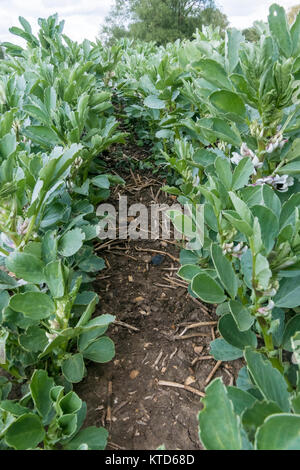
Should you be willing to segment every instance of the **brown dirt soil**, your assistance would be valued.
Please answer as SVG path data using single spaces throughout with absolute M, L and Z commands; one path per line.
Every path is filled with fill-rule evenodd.
M 95 286 L 100 298 L 96 314 L 110 313 L 115 315 L 118 322 L 124 322 L 137 330 L 121 324 L 113 324 L 107 333 L 116 344 L 116 355 L 113 361 L 103 365 L 92 363 L 88 364 L 88 375 L 75 389 L 81 398 L 87 402 L 88 414 L 85 425 L 104 425 L 110 432 L 108 449 L 122 449 L 133 450 L 142 449 L 153 450 L 164 443 L 167 450 L 192 450 L 201 449 L 198 437 L 197 415 L 201 407 L 200 396 L 193 391 L 162 385 L 158 381 L 168 381 L 188 385 L 197 391 L 204 392 L 207 379 L 217 362 L 212 357 L 208 358 L 210 341 L 218 335 L 216 325 L 202 326 L 189 329 L 182 335 L 185 325 L 181 323 L 216 322 L 217 318 L 213 306 L 204 305 L 189 295 L 184 283 L 175 275 L 178 267 L 179 247 L 172 242 L 157 240 L 118 240 L 99 249 L 98 254 L 105 258 L 108 268 L 99 275 Z M 110 201 L 117 206 L 119 194 L 128 195 L 128 204 L 141 202 L 149 206 L 152 201 L 171 204 L 175 201 L 159 190 L 164 182 L 146 172 L 136 173 L 128 176 L 126 188 L 117 187 Z M 232 384 L 242 364 L 240 360 L 220 364 L 214 375 L 222 377 L 225 384 Z M 161 265 L 153 265 L 151 261 L 155 253 L 150 250 L 158 250 L 165 253 Z

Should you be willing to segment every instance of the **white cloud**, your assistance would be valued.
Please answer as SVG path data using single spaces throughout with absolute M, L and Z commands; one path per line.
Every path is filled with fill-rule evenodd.
M 9 33 L 10 26 L 19 26 L 18 16 L 24 16 L 30 23 L 35 34 L 38 29 L 37 19 L 41 17 L 45 18 L 57 12 L 60 18 L 66 20 L 65 25 L 64 32 L 74 40 L 81 41 L 85 39 L 95 40 L 95 38 L 98 34 L 100 27 L 108 13 L 111 6 L 114 2 L 113 0 L 24 0 L 0 0 L 0 9 L 1 13 L 0 20 L 0 41 L 10 41 L 16 43 L 22 44 L 23 40 Z
M 12 26 L 18 26 L 18 16 L 24 16 L 31 24 L 35 33 L 38 29 L 37 19 L 41 17 L 45 18 L 52 14 L 58 12 L 60 19 L 66 19 L 64 32 L 74 40 L 81 41 L 86 38 L 94 41 L 99 31 L 100 27 L 114 2 L 114 0 L 0 0 L 0 41 L 9 41 L 22 44 L 23 41 L 19 38 L 10 34 L 8 30 Z M 269 6 L 275 1 L 273 0 L 216 0 L 219 7 L 228 17 L 232 26 L 242 29 L 251 25 L 256 20 L 267 20 Z M 277 0 L 277 3 L 287 8 L 297 3 L 297 0 Z
M 231 26 L 243 29 L 252 25 L 254 21 L 259 20 L 267 21 L 268 11 L 269 13 L 269 8 L 274 2 L 282 6 L 287 10 L 292 6 L 298 3 L 297 0 L 250 0 L 218 0 L 216 2 L 221 10 L 228 16 Z

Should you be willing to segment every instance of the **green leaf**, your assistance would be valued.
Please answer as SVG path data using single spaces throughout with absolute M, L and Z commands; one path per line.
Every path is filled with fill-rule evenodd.
M 55 304 L 48 295 L 40 292 L 27 292 L 23 294 L 16 294 L 11 297 L 9 306 L 17 312 L 22 312 L 26 316 L 32 319 L 36 320 L 40 320 L 48 317 L 55 312 Z
M 239 301 L 231 300 L 229 303 L 230 310 L 239 330 L 242 331 L 246 331 L 250 329 L 250 328 L 253 324 L 255 319 L 254 316 L 252 316 L 247 307 L 246 307 L 241 303 Z
M 239 162 L 234 171 L 232 179 L 232 189 L 237 190 L 244 187 L 248 182 L 249 181 L 249 177 L 253 174 L 254 168 L 253 164 L 250 158 L 249 157 L 245 157 Z
M 291 161 L 295 159 L 300 157 L 300 138 L 296 138 L 293 142 L 288 152 L 285 157 L 285 160 L 290 162 Z M 300 14 L 299 16 L 299 21 L 300 19 Z
M 204 148 L 201 148 L 196 151 L 194 155 L 192 155 L 193 162 L 194 162 L 201 167 L 206 167 L 214 163 L 214 162 L 216 158 L 216 154 Z
M 300 331 L 300 314 L 296 314 L 298 315 L 293 316 L 287 323 L 284 330 L 282 342 L 283 349 L 284 349 L 291 352 L 293 351 L 293 349 L 291 341 L 292 337 L 298 332 Z
M 12 277 L 8 275 L 5 271 L 0 270 L 0 290 L 13 289 L 14 289 L 19 286 L 18 285 L 17 281 Z
M 49 86 L 45 89 L 44 96 L 45 108 L 46 108 L 49 115 L 50 116 L 51 115 L 51 111 L 54 111 L 56 107 L 57 96 L 54 88 Z
M 63 414 L 66 415 L 74 414 L 78 412 L 81 409 L 82 405 L 82 401 L 75 392 L 71 391 L 70 391 L 58 401 L 58 406 Z
M 232 176 L 231 167 L 229 159 L 220 157 L 217 157 L 215 161 L 215 167 L 217 174 L 219 178 L 222 182 L 227 190 L 231 190 L 232 180 Z
M 165 102 L 159 99 L 157 96 L 153 95 L 150 95 L 145 98 L 144 103 L 145 106 L 152 109 L 164 109 L 165 107 Z
M 280 217 L 281 209 L 281 203 L 279 198 L 276 194 L 276 193 L 269 185 L 265 184 L 260 186 L 259 185 L 261 198 L 262 199 L 257 202 L 257 205 L 263 205 L 270 209 L 277 217 L 278 218 Z M 251 204 L 254 205 L 256 204 Z
M 49 342 L 45 348 L 39 356 L 39 359 L 41 359 L 49 354 L 55 349 L 59 347 L 64 344 L 67 344 L 69 340 L 75 338 L 80 334 L 81 330 L 76 328 L 73 328 L 69 327 L 58 334 L 58 335 L 53 341 Z
M 191 281 L 195 275 L 196 275 L 201 272 L 203 272 L 203 270 L 200 266 L 191 264 L 187 264 L 182 266 L 181 267 L 177 274 L 178 276 L 187 281 Z
M 204 273 L 200 273 L 195 276 L 192 281 L 191 288 L 194 293 L 203 301 L 209 303 L 221 303 L 225 301 L 226 297 L 223 290 L 219 284 L 210 276 Z
M 105 267 L 105 261 L 101 258 L 97 256 L 93 255 L 91 255 L 86 258 L 79 263 L 78 266 L 82 271 L 89 272 L 95 272 L 95 273 L 104 269 Z
M 76 432 L 77 426 L 77 419 L 76 414 L 68 414 L 61 416 L 57 419 L 57 423 L 59 427 L 60 428 L 64 438 L 69 438 Z
M 79 226 L 81 230 L 85 235 L 85 241 L 88 241 L 94 239 L 98 236 L 99 232 L 99 225 L 97 224 L 87 224 Z
M 10 425 L 5 435 L 5 440 L 8 446 L 12 447 L 17 450 L 35 449 L 38 444 L 44 439 L 45 435 L 45 431 L 38 416 L 32 413 L 28 413 L 21 416 Z
M 254 205 L 251 209 L 254 216 L 258 218 L 259 224 L 261 229 L 261 233 L 262 241 L 266 249 L 267 254 L 269 254 L 273 247 L 275 242 L 275 240 L 279 230 L 279 221 L 275 214 L 269 208 L 259 205 Z
M 31 25 L 30 24 L 24 17 L 20 16 L 19 15 L 19 19 L 18 17 L 20 23 L 23 27 L 26 32 L 28 33 L 32 33 Z
M 202 59 L 197 62 L 197 67 L 200 67 L 202 77 L 206 79 L 209 82 L 215 85 L 220 88 L 224 88 L 229 90 L 233 89 L 226 72 L 222 65 L 215 61 L 211 59 Z
M 99 297 L 94 293 L 93 292 L 94 295 L 88 304 L 86 309 L 85 310 L 82 314 L 76 326 L 79 327 L 79 326 L 83 326 L 90 320 L 91 316 L 95 310 L 95 308 L 99 300 Z
M 85 306 L 89 304 L 95 297 L 96 296 L 97 298 L 97 294 L 94 293 L 96 292 L 90 291 L 83 291 L 78 294 L 75 300 L 74 306 L 75 305 L 83 305 Z
M 269 27 L 272 35 L 277 44 L 280 51 L 286 58 L 290 57 L 292 53 L 292 43 L 290 34 L 287 20 L 284 8 L 274 3 L 270 8 L 270 13 L 268 17 Z
M 31 411 L 27 408 L 22 406 L 18 403 L 14 402 L 11 400 L 4 400 L 0 402 L 0 410 L 6 411 L 14 416 L 21 416 Z
M 299 11 L 294 22 L 291 27 L 290 32 L 292 40 L 293 46 L 293 56 L 296 57 L 297 57 L 299 53 L 300 39 L 300 16 Z
M 242 33 L 238 30 L 234 28 L 229 28 L 231 29 L 227 29 L 225 39 L 225 59 L 227 72 L 230 74 L 234 71 L 237 66 L 239 62 L 239 51 L 241 42 L 244 40 Z
M 55 298 L 59 298 L 64 296 L 65 292 L 65 283 L 64 279 L 63 268 L 61 260 L 57 260 L 51 262 L 47 264 L 44 270 L 46 282 L 48 286 L 52 296 Z
M 39 259 L 41 259 L 42 253 L 42 247 L 40 242 L 37 242 L 31 241 L 24 247 L 23 252 L 31 254 Z
M 103 450 L 106 448 L 108 436 L 108 431 L 103 428 L 99 428 L 92 426 L 94 427 L 89 427 L 82 430 L 69 442 L 64 446 L 64 450 L 77 450 L 81 445 L 86 444 L 89 450 Z
M 177 211 L 168 211 L 167 214 L 171 219 L 174 225 L 178 232 L 183 233 L 188 239 L 192 239 L 197 236 L 197 232 L 196 227 L 191 217 L 181 213 L 177 215 Z
M 293 410 L 296 414 L 300 414 L 300 393 L 297 393 L 291 400 L 291 402 Z M 298 334 L 299 336 L 299 333 Z
M 233 299 L 236 297 L 238 288 L 238 280 L 231 263 L 226 257 L 223 253 L 221 248 L 219 245 L 211 244 L 211 255 L 216 271 L 221 282 L 226 290 Z
M 45 332 L 45 330 L 36 326 L 32 326 L 27 329 L 25 334 L 20 335 L 19 340 L 20 345 L 29 352 L 39 352 L 43 350 L 46 346 L 48 342 Z
M 41 260 L 30 254 L 24 253 L 14 252 L 9 255 L 6 259 L 6 266 L 8 270 L 14 273 L 17 277 L 25 280 L 25 281 L 39 284 L 45 282 L 45 278 L 43 270 L 44 266 Z
M 78 350 L 83 351 L 98 338 L 104 334 L 107 330 L 109 325 L 108 323 L 107 325 L 89 330 L 82 334 L 80 336 L 78 340 Z
M 294 161 L 290 163 L 289 163 L 278 169 L 277 173 L 280 175 L 288 175 L 295 176 L 300 174 L 300 161 Z
M 2 157 L 7 158 L 14 152 L 15 152 L 17 144 L 16 140 L 16 136 L 13 134 L 6 134 L 0 141 L 0 151 L 2 155 Z
M 282 228 L 290 224 L 294 224 L 295 216 L 295 209 L 300 207 L 300 193 L 295 193 L 297 194 L 294 194 L 283 204 L 281 213 L 280 218 L 280 227 Z
M 51 129 L 47 127 L 41 126 L 29 126 L 25 128 L 23 132 L 25 136 L 32 140 L 36 143 L 48 148 L 51 148 L 61 142 L 59 138 L 55 132 Z
M 60 238 L 58 247 L 59 251 L 63 256 L 68 257 L 74 255 L 82 246 L 84 238 L 85 240 L 85 235 L 79 228 L 75 228 L 75 229 L 69 231 L 64 235 Z
M 107 175 L 99 175 L 91 179 L 91 182 L 97 187 L 101 189 L 109 189 L 110 187 L 110 183 L 109 179 Z
M 274 300 L 276 306 L 284 308 L 294 308 L 300 305 L 300 276 L 292 278 L 286 278 L 281 280 L 279 289 L 273 300 Z
M 43 237 L 42 242 L 42 258 L 45 264 L 47 264 L 51 262 L 56 260 L 57 256 L 57 243 L 56 230 L 48 230 Z
M 267 418 L 264 423 L 259 429 L 256 435 L 255 446 L 257 450 L 300 450 L 300 415 L 294 415 L 287 413 L 279 414 L 273 415 Z
M 272 319 L 270 331 L 272 335 L 275 346 L 281 346 L 283 338 L 283 336 L 285 325 L 285 313 L 282 309 L 275 307 L 272 311 Z
M 84 357 L 95 362 L 101 363 L 105 363 L 110 361 L 114 357 L 115 353 L 115 349 L 113 341 L 107 337 L 103 337 L 98 339 L 91 344 L 82 352 Z
M 23 106 L 23 109 L 27 114 L 46 126 L 51 126 L 51 119 L 48 113 L 44 107 L 43 108 L 39 108 L 38 106 L 32 104 L 28 104 Z
M 242 219 L 237 212 L 233 211 L 223 211 L 223 214 L 227 220 L 231 223 L 232 226 L 242 233 L 249 237 L 253 235 L 253 230 L 251 226 L 251 225 Z
M 228 386 L 227 388 L 227 392 L 228 398 L 232 401 L 235 413 L 239 415 L 241 415 L 245 410 L 249 408 L 256 402 L 256 398 L 248 392 L 232 386 Z
M 222 119 L 218 118 L 213 118 L 212 121 L 212 129 L 218 138 L 228 143 L 236 146 L 240 146 L 242 142 L 241 137 L 236 128 L 233 129 L 233 126 L 231 126 L 226 122 Z
M 39 46 L 39 42 L 38 41 L 28 30 L 28 29 L 23 26 L 24 22 L 24 21 L 21 23 L 24 28 L 24 30 L 21 30 L 23 29 L 17 27 L 13 27 L 9 28 L 9 30 L 11 33 L 16 35 L 19 36 L 27 41 L 30 45 Z M 20 16 L 19 19 L 21 18 Z
M 272 273 L 269 267 L 269 264 L 267 258 L 263 256 L 259 253 L 256 257 L 255 270 L 255 277 L 260 287 L 261 288 L 266 290 L 268 288 L 270 279 L 271 279 Z
M 30 389 L 33 401 L 37 410 L 41 417 L 45 419 L 49 414 L 52 407 L 52 401 L 50 397 L 50 392 L 54 385 L 54 379 L 50 378 L 45 370 L 35 370 L 32 377 L 30 385 Z
M 213 92 L 210 96 L 209 99 L 213 106 L 223 113 L 227 113 L 231 116 L 232 115 L 236 115 L 242 118 L 244 118 L 246 114 L 246 109 L 243 101 L 240 96 L 233 92 L 225 90 L 221 90 Z
M 240 218 L 246 222 L 251 226 L 252 224 L 253 218 L 250 210 L 246 204 L 234 193 L 232 192 L 228 192 L 234 207 Z
M 78 349 L 82 351 L 86 349 L 95 339 L 104 334 L 107 330 L 109 325 L 115 320 L 114 316 L 107 314 L 94 318 L 84 325 L 82 334 L 78 337 Z
M 281 410 L 285 412 L 290 411 L 289 397 L 289 393 L 287 389 L 287 384 L 282 374 L 272 366 L 271 362 L 260 353 L 254 351 L 249 348 L 247 348 L 245 352 L 245 358 L 247 362 L 247 366 L 255 383 L 265 398 L 266 400 L 276 402 Z
M 82 354 L 78 353 L 77 353 L 62 362 L 62 372 L 64 376 L 69 382 L 74 383 L 78 383 L 83 379 L 85 371 L 85 367 Z
M 231 314 L 224 314 L 220 319 L 218 324 L 218 328 L 223 338 L 231 345 L 239 349 L 243 350 L 247 346 L 251 346 L 255 348 L 257 345 L 257 340 L 256 336 L 254 332 L 250 330 L 241 332 L 238 328 L 234 319 Z
M 260 402 L 258 401 L 255 402 L 252 407 L 244 411 L 242 418 L 242 423 L 247 431 L 254 435 L 256 431 L 264 422 L 267 417 L 273 414 L 275 414 L 282 412 L 276 403 L 264 400 Z
M 232 361 L 241 358 L 243 355 L 243 350 L 235 347 L 230 344 L 222 338 L 218 338 L 210 343 L 210 353 L 216 360 L 227 361 Z
M 202 401 L 204 405 L 203 409 L 199 414 L 198 418 L 199 422 L 199 438 L 207 450 L 242 450 L 242 444 L 241 427 L 239 417 L 235 414 L 232 402 L 229 398 L 226 388 L 220 378 L 216 378 L 206 389 L 206 396 Z

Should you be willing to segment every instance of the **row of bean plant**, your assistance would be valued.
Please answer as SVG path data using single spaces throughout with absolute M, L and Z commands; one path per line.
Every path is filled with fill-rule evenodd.
M 255 24 L 261 39 L 256 42 L 247 42 L 239 30 L 229 29 L 223 39 L 217 30 L 197 31 L 194 41 L 183 41 L 154 49 L 153 44 L 134 46 L 127 42 L 121 44 L 123 51 L 112 78 L 112 85 L 123 106 L 122 110 L 128 122 L 135 123 L 138 137 L 152 142 L 154 155 L 160 154 L 177 176 L 175 184 L 164 189 L 192 208 L 190 220 L 184 220 L 186 238 L 194 243 L 181 251 L 181 266 L 178 275 L 187 282 L 190 294 L 208 303 L 217 304 L 218 326 L 221 337 L 211 343 L 211 354 L 216 360 L 227 361 L 243 358 L 246 365 L 241 369 L 235 386 L 225 386 L 219 377 L 207 387 L 203 410 L 199 414 L 200 438 L 206 449 L 300 449 L 299 431 L 300 427 L 300 190 L 300 14 L 289 27 L 284 9 L 275 4 L 270 7 L 268 22 Z M 204 234 L 199 232 L 195 239 L 197 208 L 200 204 L 204 211 Z M 178 227 L 181 216 L 173 212 L 171 216 Z
M 110 361 L 115 353 L 113 341 L 104 334 L 114 318 L 111 314 L 93 315 L 99 299 L 92 286 L 97 273 L 105 267 L 104 260 L 95 254 L 93 241 L 97 240 L 99 221 L 95 211 L 96 205 L 109 197 L 111 185 L 124 184 L 122 178 L 108 173 L 103 162 L 97 157 L 113 143 L 124 141 L 125 135 L 117 130 L 118 124 L 114 116 L 110 92 L 107 87 L 107 78 L 117 59 L 118 50 L 106 51 L 102 44 L 85 41 L 79 45 L 63 34 L 64 21 L 60 22 L 56 14 L 46 19 L 39 19 L 39 34 L 34 36 L 30 24 L 20 16 L 20 27 L 11 27 L 10 32 L 26 40 L 26 48 L 9 43 L 3 43 L 4 57 L 0 62 L 0 338 L 0 367 L 10 375 L 0 375 L 0 449 L 103 449 L 106 445 L 108 432 L 103 428 L 92 427 L 81 430 L 86 414 L 86 405 L 73 390 L 73 385 L 81 381 L 86 374 L 86 361 L 102 363 Z M 14 383 L 21 387 L 21 398 L 13 399 Z

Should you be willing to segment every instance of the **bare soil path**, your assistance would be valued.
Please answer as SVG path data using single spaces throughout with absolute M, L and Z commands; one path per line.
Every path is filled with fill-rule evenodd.
M 116 356 L 112 362 L 104 365 L 89 364 L 88 375 L 75 389 L 87 403 L 88 413 L 85 425 L 103 425 L 110 431 L 109 449 L 155 449 L 163 443 L 167 449 L 193 450 L 201 448 L 198 437 L 197 415 L 201 407 L 200 400 L 206 385 L 212 377 L 221 376 L 226 384 L 232 383 L 241 365 L 241 361 L 234 361 L 229 364 L 219 363 L 209 356 L 209 343 L 217 335 L 216 318 L 213 306 L 204 305 L 189 295 L 186 286 L 177 276 L 179 249 L 178 244 L 157 240 L 130 240 L 116 241 L 100 248 L 98 253 L 105 258 L 108 268 L 100 273 L 95 287 L 100 297 L 97 314 L 109 313 L 116 315 L 118 323 L 111 326 L 108 333 L 116 344 Z M 118 187 L 110 199 L 117 207 L 119 194 L 128 195 L 128 205 L 139 202 L 150 206 L 151 201 L 172 204 L 173 200 L 159 190 L 163 182 L 148 172 L 130 172 L 125 189 Z M 158 254 L 152 249 L 163 252 L 161 265 L 153 265 L 153 256 Z M 204 323 L 208 324 L 185 329 L 187 324 Z M 187 388 L 178 388 L 178 384 Z

